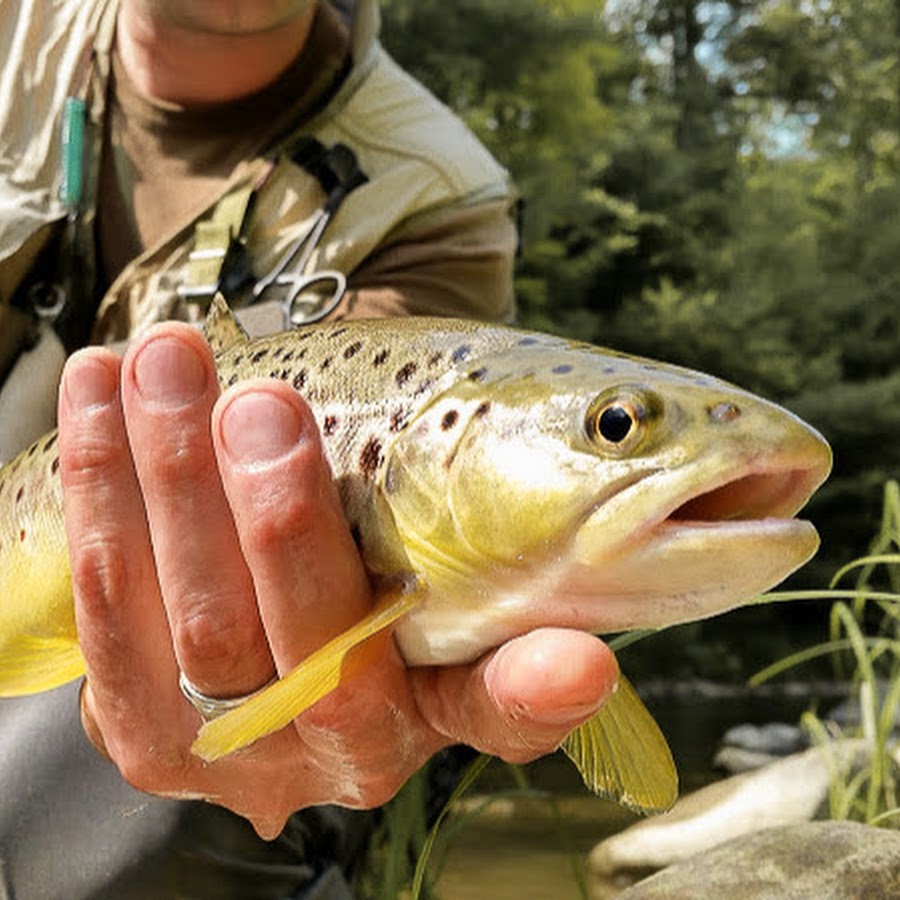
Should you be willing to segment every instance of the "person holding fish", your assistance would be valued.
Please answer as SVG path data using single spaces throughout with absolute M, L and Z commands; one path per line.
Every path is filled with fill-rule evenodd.
M 86 670 L 82 686 L 0 703 L 0 879 L 15 897 L 344 897 L 367 821 L 326 804 L 359 811 L 383 804 L 438 749 L 460 742 L 517 762 L 551 751 L 608 699 L 619 675 L 614 657 L 600 641 L 579 631 L 543 628 L 511 640 L 470 664 L 408 669 L 389 636 L 375 637 L 347 659 L 343 684 L 289 727 L 211 764 L 190 751 L 199 727 L 267 685 L 369 613 L 376 601 L 324 454 L 319 426 L 283 373 L 299 380 L 303 368 L 273 360 L 272 378 L 220 390 L 211 351 L 196 327 L 217 294 L 225 294 L 251 332 L 268 333 L 314 321 L 418 313 L 503 320 L 512 316 L 513 195 L 504 172 L 456 119 L 392 62 L 377 41 L 378 4 L 278 1 L 67 0 L 50 6 L 8 1 L 0 7 L 0 135 L 0 459 L 9 459 L 51 425 L 59 379 L 59 438 L 43 445 L 49 471 L 62 475 L 67 546 L 80 650 L 50 665 L 48 686 Z M 329 363 L 346 380 L 367 363 L 347 351 Z M 124 360 L 110 349 L 82 346 L 131 340 Z M 16 488 L 13 504 L 42 500 Z

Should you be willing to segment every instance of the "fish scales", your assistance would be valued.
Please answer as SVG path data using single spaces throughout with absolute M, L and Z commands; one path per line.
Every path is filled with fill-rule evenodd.
M 461 320 L 409 319 L 398 330 L 394 319 L 322 325 L 305 333 L 282 335 L 258 339 L 248 347 L 242 342 L 217 354 L 217 364 L 223 389 L 247 378 L 273 377 L 292 385 L 309 404 L 319 428 L 346 513 L 355 531 L 370 509 L 373 483 L 385 462 L 385 447 L 413 421 L 420 411 L 458 379 L 484 381 L 509 374 L 509 366 L 490 368 L 498 353 L 521 347 L 532 355 L 542 349 L 552 353 L 578 346 L 577 342 L 550 336 L 534 336 Z M 462 425 L 461 411 L 447 410 L 456 425 Z
M 205 326 L 223 389 L 246 378 L 275 377 L 301 392 L 313 411 L 349 523 L 383 602 L 376 610 L 257 697 L 202 728 L 194 750 L 211 761 L 287 723 L 340 682 L 344 657 L 357 643 L 390 626 L 409 665 L 450 664 L 472 660 L 489 648 L 538 626 L 558 626 L 600 633 L 690 621 L 731 609 L 778 582 L 812 555 L 818 543 L 813 525 L 793 518 L 830 471 L 830 449 L 814 429 L 775 405 L 707 375 L 550 336 L 460 320 L 408 318 L 324 324 L 250 341 L 220 298 L 216 298 Z M 84 671 L 77 643 L 63 523 L 55 435 L 51 433 L 0 471 L 0 696 L 45 690 Z M 564 745 L 590 787 L 638 810 L 659 809 L 672 802 L 677 781 L 664 739 L 625 681 L 620 692 Z

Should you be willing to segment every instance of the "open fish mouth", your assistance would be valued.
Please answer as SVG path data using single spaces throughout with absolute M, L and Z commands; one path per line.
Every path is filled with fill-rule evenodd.
M 580 625 L 598 632 L 663 626 L 709 617 L 736 607 L 776 585 L 811 558 L 820 543 L 815 527 L 808 521 L 794 518 L 829 472 L 830 460 L 820 453 L 810 459 L 773 456 L 753 461 L 737 471 L 734 466 L 701 485 L 662 474 L 658 484 L 653 477 L 628 489 L 618 499 L 624 511 L 630 505 L 626 495 L 635 492 L 634 503 L 654 504 L 654 515 L 647 517 L 641 527 L 612 547 L 602 541 L 604 529 L 609 527 L 609 510 L 599 509 L 583 523 L 575 538 L 569 574 L 561 588 L 568 596 Z
M 725 522 L 792 518 L 805 504 L 812 493 L 825 477 L 818 466 L 795 467 L 774 465 L 757 472 L 750 472 L 703 491 L 686 499 L 664 517 L 663 521 L 669 523 L 720 523 Z

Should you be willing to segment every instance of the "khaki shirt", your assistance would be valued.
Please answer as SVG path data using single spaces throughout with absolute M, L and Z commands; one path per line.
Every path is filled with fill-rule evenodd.
M 512 265 L 517 236 L 509 214 L 514 198 L 507 174 L 454 115 L 392 61 L 377 41 L 377 3 L 360 0 L 350 29 L 351 67 L 322 108 L 297 122 L 276 123 L 278 135 L 255 156 L 239 160 L 210 193 L 208 183 L 198 184 L 195 203 L 119 271 L 100 300 L 92 335 L 93 342 L 121 342 L 162 319 L 201 320 L 206 305 L 184 299 L 179 291 L 189 279 L 199 223 L 214 221 L 225 197 L 262 183 L 242 231 L 254 275 L 262 278 L 310 223 L 326 199 L 321 183 L 289 157 L 295 143 L 312 137 L 329 147 L 341 142 L 352 150 L 368 180 L 345 197 L 305 270 L 336 269 L 347 275 L 349 288 L 333 316 L 420 314 L 451 315 L 500 320 L 513 316 Z M 68 94 L 85 91 L 94 138 L 102 141 L 116 7 L 114 0 L 63 0 L 30 13 L 31 4 L 0 3 L 0 50 L 5 52 L 0 92 L 0 318 L 35 261 L 44 236 L 66 215 L 59 200 L 62 108 Z M 81 214 L 82 232 L 92 235 L 97 211 L 89 192 L 99 176 L 99 162 L 84 175 L 88 196 Z M 7 405 L 0 393 L 0 459 Z M 87 266 L 93 238 L 79 246 Z M 36 437 L 48 424 L 42 422 L 31 429 Z

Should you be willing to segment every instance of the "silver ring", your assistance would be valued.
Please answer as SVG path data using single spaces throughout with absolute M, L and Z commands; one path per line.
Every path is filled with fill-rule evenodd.
M 275 679 L 257 690 L 245 695 L 227 698 L 219 698 L 211 697 L 201 692 L 187 677 L 184 672 L 179 671 L 179 686 L 184 696 L 206 722 L 210 721 L 219 717 L 241 705 L 267 688 Z

